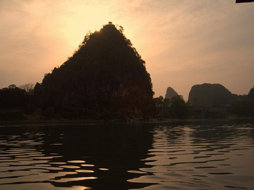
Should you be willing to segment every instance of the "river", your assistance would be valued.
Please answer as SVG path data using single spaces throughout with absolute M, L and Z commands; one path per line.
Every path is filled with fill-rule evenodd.
M 165 124 L 127 124 L 95 125 L 85 126 L 81 125 L 51 126 L 36 125 L 32 126 L 0 126 L 0 190 L 21 190 L 34 189 L 38 190 L 65 189 L 75 190 L 94 189 L 185 189 L 191 190 L 236 189 L 254 189 L 254 121 L 235 121 L 227 122 L 217 121 L 181 122 Z

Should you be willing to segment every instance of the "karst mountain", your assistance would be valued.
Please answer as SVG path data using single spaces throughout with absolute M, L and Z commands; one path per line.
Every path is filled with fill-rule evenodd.
M 145 62 L 141 57 L 128 39 L 124 36 L 122 27 L 117 27 L 110 22 L 100 30 L 86 35 L 78 50 L 65 62 L 58 68 L 54 68 L 52 73 L 46 74 L 41 84 L 37 83 L 35 89 L 36 104 L 45 114 L 62 117 L 102 118 L 138 118 L 143 117 L 149 114 L 153 107 L 153 94 L 151 79 L 149 73 L 146 71 Z

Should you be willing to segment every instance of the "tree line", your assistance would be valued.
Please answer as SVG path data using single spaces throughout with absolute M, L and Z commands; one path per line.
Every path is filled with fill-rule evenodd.
M 36 105 L 36 98 L 34 94 L 34 84 L 29 83 L 24 85 L 18 86 L 12 84 L 7 87 L 0 89 L 0 120 L 25 120 L 27 115 L 32 115 L 36 114 L 45 119 L 48 118 L 60 118 L 77 119 L 75 113 L 69 114 L 67 116 L 63 114 L 63 115 L 56 114 L 52 107 L 48 107 L 47 109 L 43 110 Z M 161 96 L 153 98 L 154 107 L 151 111 L 150 118 L 165 119 L 183 119 L 194 118 L 195 112 L 192 106 L 190 106 L 188 102 L 186 102 L 180 94 L 169 99 Z M 227 111 L 226 116 L 249 117 L 254 117 L 254 87 L 250 92 L 248 96 L 242 96 L 238 99 L 231 102 L 231 104 L 227 107 Z M 219 115 L 217 110 L 217 117 L 225 117 L 225 115 Z M 96 118 L 98 119 L 105 119 L 107 118 Z M 112 117 L 108 117 L 109 119 L 113 119 Z M 207 114 L 207 119 L 210 116 Z M 94 116 L 93 119 L 96 119 Z M 70 112 L 73 110 L 69 110 Z

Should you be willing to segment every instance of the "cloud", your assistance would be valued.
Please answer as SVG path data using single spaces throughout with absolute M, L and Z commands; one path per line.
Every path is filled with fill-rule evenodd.
M 168 84 L 174 84 L 174 88 L 180 87 L 181 91 L 180 94 L 184 94 L 186 98 L 190 88 L 186 88 L 186 82 L 191 86 L 198 83 L 209 82 L 216 82 L 228 85 L 230 89 L 236 92 L 241 93 L 247 89 L 251 88 L 254 81 L 250 80 L 251 76 L 249 70 L 253 70 L 254 58 L 252 54 L 254 45 L 251 39 L 254 27 L 250 21 L 254 16 L 251 7 L 246 6 L 238 7 L 225 1 L 221 2 L 203 1 L 185 1 L 179 4 L 174 13 L 162 13 L 164 23 L 158 32 L 159 38 L 163 40 L 163 45 L 161 46 L 162 42 L 158 47 L 163 47 L 160 50 L 150 61 L 155 63 L 149 65 L 149 69 L 153 78 L 156 78 L 154 88 L 155 86 L 156 95 L 163 94 Z M 242 82 L 241 87 L 235 85 L 236 75 L 242 78 L 237 80 Z

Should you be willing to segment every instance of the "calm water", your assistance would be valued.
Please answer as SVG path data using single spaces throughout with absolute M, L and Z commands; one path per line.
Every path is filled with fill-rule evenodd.
M 187 123 L 140 125 L 78 126 L 49 126 L 45 127 L 39 126 L 0 127 L 0 190 L 55 189 L 69 189 L 73 190 L 94 189 L 191 189 L 195 190 L 232 189 L 254 189 L 254 125 L 251 121 L 239 123 L 223 123 L 219 122 L 201 123 Z

